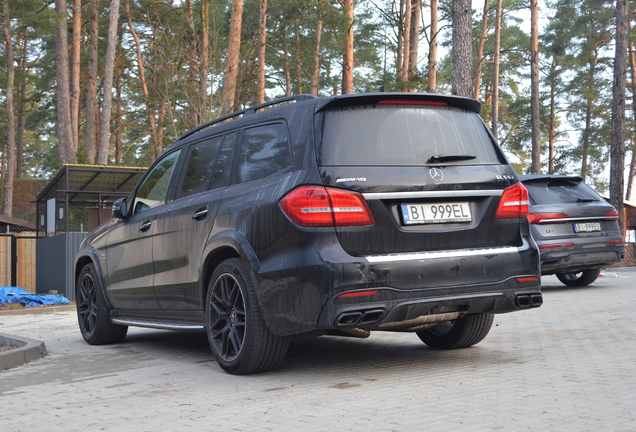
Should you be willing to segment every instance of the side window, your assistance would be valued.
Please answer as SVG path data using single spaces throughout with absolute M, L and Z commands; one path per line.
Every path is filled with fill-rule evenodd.
M 237 134 L 235 131 L 231 133 L 227 134 L 226 133 L 221 150 L 217 159 L 217 162 L 214 171 L 210 189 L 226 186 L 229 184 L 230 176 L 232 165 L 232 158 L 234 146 Z
M 152 169 L 138 189 L 134 201 L 133 210 L 133 214 L 137 214 L 164 203 L 166 198 L 170 181 L 180 154 L 182 150 L 178 150 L 166 156 L 156 165 Z
M 251 180 L 262 178 L 270 175 L 292 164 L 289 149 L 287 131 L 285 125 L 278 123 L 251 128 L 245 131 L 241 148 L 238 172 L 237 177 L 237 183 L 245 182 Z
M 207 191 L 213 174 L 216 160 L 223 138 L 224 137 L 220 136 L 192 145 L 185 170 L 185 174 L 176 197 L 180 198 Z

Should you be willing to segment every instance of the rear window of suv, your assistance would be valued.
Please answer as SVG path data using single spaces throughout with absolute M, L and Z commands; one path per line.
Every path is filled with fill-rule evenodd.
M 474 159 L 449 162 L 454 165 L 493 164 L 503 163 L 485 126 L 478 114 L 457 108 L 442 106 L 397 105 L 363 105 L 338 108 L 326 111 L 320 158 L 320 166 L 354 165 L 359 166 L 408 166 L 431 165 L 427 162 L 432 156 L 445 155 L 464 155 L 475 156 Z
M 551 181 L 540 181 L 524 182 L 524 186 L 528 189 L 532 204 L 574 203 L 598 201 L 602 199 L 599 195 L 588 186 L 585 183 L 565 180 L 553 180 Z

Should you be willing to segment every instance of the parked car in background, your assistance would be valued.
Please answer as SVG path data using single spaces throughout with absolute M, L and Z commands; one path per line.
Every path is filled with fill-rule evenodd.
M 598 277 L 602 267 L 618 262 L 625 256 L 624 242 L 618 223 L 618 214 L 614 207 L 583 182 L 582 178 L 577 176 L 551 175 L 523 175 L 519 177 L 528 190 L 530 197 L 530 213 L 528 217 L 531 225 L 531 233 L 540 250 L 541 260 L 541 274 L 546 275 L 555 274 L 560 281 L 569 286 L 583 286 L 593 283 Z
M 495 315 L 541 306 L 539 255 L 529 231 L 527 192 L 479 115 L 480 103 L 471 99 L 433 94 L 377 93 L 319 98 L 302 94 L 245 109 L 203 125 L 185 134 L 156 160 L 129 197 L 115 202 L 112 219 L 91 233 L 77 255 L 75 270 L 80 331 L 89 345 L 122 342 L 130 325 L 167 329 L 206 329 L 213 354 L 223 370 L 237 375 L 271 370 L 283 362 L 291 336 L 332 334 L 366 337 L 374 331 L 412 331 L 428 346 L 445 350 L 475 345 L 489 333 Z

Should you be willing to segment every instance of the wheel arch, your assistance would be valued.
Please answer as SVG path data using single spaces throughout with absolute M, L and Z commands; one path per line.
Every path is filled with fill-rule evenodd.
M 77 288 L 78 279 L 83 268 L 88 264 L 93 264 L 97 275 L 103 288 L 103 293 L 108 307 L 112 308 L 112 304 L 110 301 L 106 287 L 101 267 L 99 263 L 97 252 L 93 249 L 86 249 L 80 251 L 76 257 L 74 271 L 74 281 L 73 290 L 75 291 Z
M 214 235 L 210 239 L 206 248 L 204 261 L 203 261 L 201 278 L 202 288 L 202 304 L 204 304 L 207 294 L 209 283 L 213 273 L 220 263 L 227 259 L 234 258 L 241 258 L 248 270 L 255 286 L 258 286 L 255 275 L 260 265 L 256 253 L 245 236 L 239 232 L 234 230 L 228 230 Z M 257 298 L 259 297 L 257 292 Z

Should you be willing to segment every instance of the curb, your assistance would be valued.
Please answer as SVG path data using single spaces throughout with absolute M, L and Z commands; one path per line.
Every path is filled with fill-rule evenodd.
M 13 336 L 1 333 L 0 334 L 0 344 L 13 345 L 19 346 L 16 348 L 0 353 L 0 371 L 3 370 L 16 367 L 41 358 L 47 354 L 47 350 L 44 342 L 39 341 L 22 337 Z
M 27 308 L 23 308 L 14 310 L 4 310 L 0 311 L 0 316 L 5 315 L 17 315 L 38 314 L 49 313 L 68 312 L 77 310 L 74 304 L 73 305 L 51 306 L 40 306 Z

